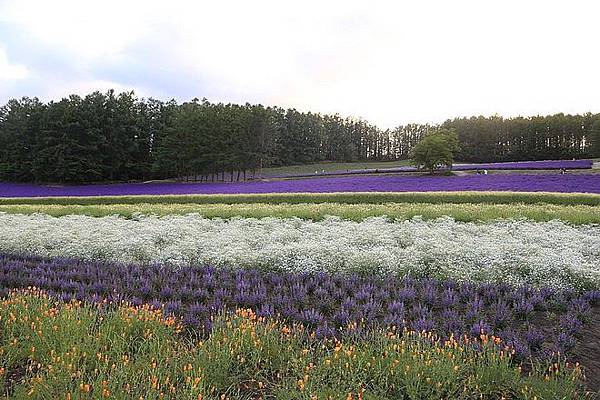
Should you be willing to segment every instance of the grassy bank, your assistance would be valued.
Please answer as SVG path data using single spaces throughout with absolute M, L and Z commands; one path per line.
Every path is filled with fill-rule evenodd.
M 521 192 L 464 192 L 387 192 L 299 193 L 245 194 L 162 195 L 114 196 L 61 197 L 0 198 L 0 205 L 33 204 L 82 205 L 117 204 L 213 204 L 264 203 L 273 204 L 328 203 L 361 204 L 409 203 L 429 203 L 433 204 L 452 203 L 510 204 L 514 203 L 533 204 L 540 203 L 560 205 L 581 205 L 600 206 L 600 194 L 573 193 Z
M 382 332 L 343 342 L 313 338 L 304 328 L 259 319 L 250 310 L 239 310 L 235 316 L 217 318 L 211 336 L 202 340 L 186 333 L 173 318 L 164 318 L 160 311 L 141 306 L 135 307 L 122 306 L 108 311 L 74 302 L 60 304 L 40 293 L 10 294 L 0 302 L 0 318 L 3 328 L 0 340 L 0 392 L 5 398 L 60 399 L 138 398 L 149 399 L 247 399 L 252 398 L 307 399 L 489 399 L 580 398 L 580 369 L 565 368 L 563 364 L 539 365 L 528 374 L 522 374 L 500 342 L 491 337 L 442 342 L 432 340 L 428 334 Z
M 221 204 L 168 203 L 162 204 L 141 203 L 137 204 L 109 204 L 87 205 L 33 204 L 0 205 L 0 212 L 19 214 L 27 214 L 42 213 L 57 217 L 69 215 L 84 215 L 98 217 L 117 215 L 129 218 L 137 214 L 166 216 L 198 213 L 209 218 L 229 218 L 238 216 L 252 218 L 278 217 L 283 218 L 297 217 L 302 219 L 321 220 L 326 216 L 338 216 L 344 219 L 359 221 L 369 217 L 386 216 L 392 219 L 408 219 L 418 216 L 428 219 L 450 216 L 459 221 L 467 222 L 476 221 L 488 221 L 503 218 L 523 218 L 542 222 L 556 219 L 575 224 L 583 224 L 600 223 L 600 211 L 597 206 L 581 205 L 530 204 L 503 204 L 447 203 L 441 204 L 417 203 L 357 204 L 329 203 L 280 204 L 259 203 Z
M 315 164 L 298 165 L 264 168 L 263 171 L 263 176 L 268 176 L 292 174 L 314 174 L 315 171 L 321 172 L 324 171 L 326 172 L 352 170 L 370 169 L 383 168 L 393 168 L 411 165 L 409 160 L 401 160 L 399 161 L 364 162 L 337 163 L 335 162 L 313 163 Z

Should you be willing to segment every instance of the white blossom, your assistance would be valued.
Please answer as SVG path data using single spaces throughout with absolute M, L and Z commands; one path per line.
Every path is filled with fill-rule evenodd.
M 0 213 L 0 251 L 19 253 L 135 263 L 161 262 L 175 266 L 187 264 L 204 264 L 233 267 L 252 267 L 297 271 L 359 272 L 422 275 L 466 281 L 500 281 L 515 284 L 528 284 L 558 287 L 600 287 L 600 227 L 596 225 L 571 225 L 559 221 L 535 222 L 524 220 L 497 220 L 492 222 L 468 223 L 459 222 L 447 217 L 426 221 L 418 219 L 391 221 L 383 217 L 369 218 L 359 223 L 330 216 L 318 222 L 294 218 L 254 218 L 208 219 L 196 214 L 160 217 L 138 215 L 133 220 L 114 216 L 99 218 L 73 215 L 57 218 L 42 214 L 25 215 Z

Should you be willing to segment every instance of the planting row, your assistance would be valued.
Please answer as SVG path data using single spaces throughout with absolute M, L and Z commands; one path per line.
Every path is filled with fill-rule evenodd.
M 443 279 L 448 278 L 463 282 L 503 282 L 515 285 L 527 284 L 560 288 L 600 288 L 600 228 L 595 225 L 570 225 L 557 221 L 539 223 L 521 220 L 502 220 L 486 223 L 463 223 L 447 218 L 426 221 L 419 219 L 392 222 L 381 217 L 355 222 L 329 217 L 319 221 L 271 218 L 257 219 L 252 218 L 210 219 L 195 215 L 157 217 L 143 216 L 136 218 L 69 216 L 58 218 L 40 214 L 26 215 L 0 213 L 0 251 L 22 254 L 145 263 L 157 262 L 177 266 L 190 264 L 223 267 L 252 267 L 293 272 L 318 272 L 363 273 L 383 275 L 405 275 Z
M 522 374 L 512 361 L 510 352 L 496 338 L 483 335 L 480 339 L 451 339 L 445 342 L 432 340 L 430 336 L 406 332 L 377 332 L 366 340 L 308 340 L 302 328 L 263 320 L 250 311 L 240 309 L 235 316 L 219 317 L 209 338 L 201 342 L 180 337 L 180 328 L 172 318 L 163 319 L 161 312 L 147 307 L 122 307 L 106 310 L 77 303 L 59 304 L 41 293 L 12 293 L 0 303 L 0 317 L 3 327 L 0 344 L 0 394 L 5 398 L 56 399 L 60 398 L 97 399 L 101 398 L 156 399 L 232 399 L 266 398 L 311 400 L 320 399 L 413 399 L 484 398 L 488 399 L 583 398 L 580 369 L 563 363 L 543 364 L 528 374 Z
M 199 194 L 177 195 L 129 195 L 101 196 L 37 197 L 0 197 L 0 206 L 17 205 L 117 205 L 152 204 L 169 205 L 192 204 L 301 204 L 310 203 L 371 204 L 405 203 L 454 204 L 527 204 L 579 205 L 600 206 L 600 195 L 589 193 L 512 192 L 508 191 L 437 191 L 435 192 L 343 192 L 321 193 L 269 193 L 233 194 Z M 10 188 L 5 191 L 0 190 L 0 193 L 11 193 Z M 0 189 L 7 185 L 0 183 Z
M 380 328 L 433 332 L 441 337 L 495 335 L 514 350 L 519 359 L 536 358 L 545 359 L 558 352 L 565 355 L 575 345 L 578 333 L 591 313 L 600 305 L 600 291 L 576 292 L 572 290 L 561 291 L 549 288 L 514 287 L 502 284 L 477 285 L 427 279 L 362 277 L 321 274 L 297 274 L 221 269 L 206 267 L 184 267 L 173 273 L 172 269 L 160 265 L 140 266 L 58 259 L 24 258 L 4 255 L 0 259 L 0 289 L 6 294 L 9 289 L 37 287 L 64 301 L 75 299 L 93 303 L 128 301 L 135 305 L 147 303 L 181 319 L 186 325 L 208 333 L 213 325 L 212 318 L 225 310 L 250 307 L 261 317 L 280 317 L 291 323 L 300 323 L 319 337 L 363 337 Z
M 298 168 L 302 171 L 289 171 L 293 168 L 279 168 L 267 169 L 263 172 L 262 176 L 272 178 L 281 177 L 297 177 L 331 175 L 351 175 L 381 173 L 414 172 L 419 171 L 416 167 L 407 165 L 389 166 L 396 163 L 378 163 L 375 167 L 367 164 L 361 169 L 356 169 L 356 164 L 350 165 L 348 169 L 332 169 L 329 165 L 327 170 L 319 168 L 318 164 L 313 165 L 312 171 L 307 168 Z M 592 160 L 580 159 L 582 160 L 560 160 L 526 161 L 487 163 L 454 164 L 451 169 L 457 171 L 490 170 L 528 170 L 591 169 L 593 164 Z
M 57 217 L 71 215 L 85 215 L 97 217 L 116 215 L 131 218 L 141 215 L 181 215 L 196 213 L 208 218 L 231 218 L 237 216 L 247 218 L 264 218 L 268 217 L 287 218 L 294 217 L 316 221 L 321 220 L 329 216 L 338 216 L 346 220 L 361 221 L 370 217 L 385 216 L 391 219 L 410 219 L 418 216 L 427 220 L 448 216 L 462 222 L 489 221 L 504 218 L 523 218 L 534 221 L 549 221 L 558 219 L 573 224 L 600 224 L 600 213 L 598 207 L 586 205 L 522 204 L 481 204 L 467 203 L 459 204 L 401 203 L 367 204 L 316 203 L 288 204 L 249 203 L 235 204 L 195 204 L 191 203 L 177 204 L 158 204 L 141 203 L 137 204 L 105 204 L 89 205 L 31 204 L 0 205 L 0 212 L 27 214 L 41 213 Z
M 506 191 L 527 192 L 600 193 L 600 174 L 556 174 L 517 174 L 450 176 L 408 176 L 404 175 L 370 176 L 326 177 L 310 179 L 279 180 L 255 182 L 217 183 L 155 183 L 115 184 L 76 186 L 49 186 L 0 183 L 0 197 L 101 196 L 192 194 L 232 194 L 255 193 L 299 193 L 304 192 L 313 193 L 348 192 L 416 192 L 439 191 Z

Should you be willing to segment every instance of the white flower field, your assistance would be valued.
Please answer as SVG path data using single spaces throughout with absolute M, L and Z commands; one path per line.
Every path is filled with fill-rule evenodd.
M 209 219 L 196 214 L 162 217 L 144 216 L 128 219 L 115 216 L 99 218 L 75 215 L 57 218 L 41 214 L 26 215 L 1 213 L 0 251 L 54 257 L 68 257 L 129 263 L 166 263 L 175 267 L 188 264 L 222 266 L 249 267 L 297 272 L 317 272 L 368 273 L 421 276 L 480 282 L 503 282 L 516 285 L 527 284 L 560 288 L 587 288 L 600 286 L 600 228 L 595 225 L 571 225 L 558 221 L 542 222 L 508 219 L 482 223 L 463 223 L 447 218 L 425 221 L 418 218 L 400 221 L 391 221 L 383 217 L 369 218 L 361 222 L 353 222 L 330 216 L 318 222 L 294 218 L 253 218 Z

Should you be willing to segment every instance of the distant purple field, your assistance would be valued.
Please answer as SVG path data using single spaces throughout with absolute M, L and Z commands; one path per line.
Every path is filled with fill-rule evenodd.
M 472 171 L 480 169 L 493 170 L 537 170 L 584 169 L 591 169 L 593 164 L 593 160 L 555 160 L 533 161 L 502 162 L 494 163 L 483 163 L 457 164 L 453 165 L 453 170 L 460 171 Z M 417 168 L 413 166 L 399 166 L 401 167 L 379 168 L 370 168 L 326 171 L 322 172 L 317 171 L 308 174 L 303 172 L 293 173 L 276 173 L 266 172 L 262 174 L 264 178 L 306 177 L 318 176 L 341 175 L 354 175 L 380 173 L 416 172 Z
M 201 194 L 283 193 L 305 192 L 314 193 L 339 192 L 386 192 L 471 191 L 564 192 L 600 193 L 600 174 L 568 174 L 562 175 L 557 174 L 517 175 L 479 175 L 457 176 L 401 176 L 395 175 L 332 177 L 275 181 L 224 183 L 148 183 L 71 186 L 48 186 L 24 184 L 0 183 L 0 197 L 86 196 L 148 195 Z
M 453 170 L 474 170 L 478 169 L 499 170 L 540 170 L 563 169 L 588 169 L 592 168 L 593 160 L 548 160 L 544 161 L 530 161 L 508 162 L 492 163 L 470 164 L 461 164 L 453 166 Z

